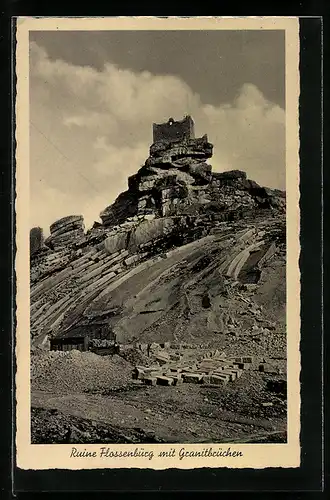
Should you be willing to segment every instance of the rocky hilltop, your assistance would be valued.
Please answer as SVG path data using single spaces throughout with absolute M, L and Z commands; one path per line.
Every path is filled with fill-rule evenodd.
M 212 158 L 213 146 L 206 135 L 195 139 L 192 119 L 186 116 L 180 123 L 170 119 L 166 124 L 154 125 L 154 139 L 146 162 L 128 181 L 128 189 L 100 213 L 101 223 L 95 222 L 92 228 L 86 231 L 82 215 L 71 215 L 55 222 L 50 227 L 50 236 L 44 241 L 40 227 L 31 229 L 31 332 L 33 345 L 42 345 L 50 337 L 84 335 L 94 338 L 111 338 L 115 334 L 120 343 L 179 341 L 220 343 L 223 347 L 238 340 L 246 344 L 246 352 L 285 351 L 285 193 L 258 185 L 241 171 L 213 172 L 208 161 Z

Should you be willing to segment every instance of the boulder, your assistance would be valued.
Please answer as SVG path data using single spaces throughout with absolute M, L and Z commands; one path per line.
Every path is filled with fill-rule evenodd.
M 194 178 L 196 182 L 200 184 L 201 183 L 205 184 L 210 182 L 211 178 L 211 172 L 212 166 L 204 162 L 200 163 L 193 163 L 189 164 L 186 168 L 188 173 Z
M 84 223 L 83 216 L 81 215 L 70 215 L 72 216 L 67 216 L 60 219 L 56 221 L 52 224 L 50 226 L 50 233 L 52 234 L 59 230 L 59 229 L 69 225 L 73 223 L 80 225 L 80 227 L 84 229 Z
M 57 249 L 63 247 L 69 246 L 76 243 L 81 243 L 85 236 L 83 231 L 85 230 L 83 217 L 80 215 L 73 215 L 64 217 L 54 222 L 50 227 L 50 235 L 45 241 L 46 245 L 53 249 Z
M 64 225 L 55 230 L 51 231 L 51 235 L 53 238 L 64 235 L 71 232 L 72 231 L 80 231 L 83 235 L 84 231 L 84 227 L 83 223 L 80 222 L 82 221 L 76 221 Z
M 100 217 L 104 226 L 108 227 L 115 226 L 124 222 L 128 217 L 137 215 L 138 205 L 138 197 L 133 189 L 129 189 L 118 196 L 113 204 L 107 207 L 100 213 Z
M 246 173 L 244 171 L 236 170 L 230 170 L 232 171 L 227 171 L 219 173 L 218 172 L 213 174 L 214 177 L 219 180 L 224 180 L 231 179 L 229 180 L 238 179 L 246 179 L 247 177 Z

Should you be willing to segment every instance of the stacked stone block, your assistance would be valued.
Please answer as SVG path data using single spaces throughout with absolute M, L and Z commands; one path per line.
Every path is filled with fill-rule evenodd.
M 132 375 L 133 379 L 139 380 L 148 385 L 160 385 L 175 386 L 183 383 L 204 384 L 215 386 L 225 386 L 228 382 L 232 382 L 241 376 L 244 370 L 248 370 L 254 362 L 253 357 L 236 357 L 226 356 L 215 351 L 206 354 L 200 361 L 196 360 L 196 362 L 184 360 L 180 352 L 171 353 L 163 349 L 158 345 L 153 347 L 151 351 L 155 362 L 152 367 L 136 366 Z

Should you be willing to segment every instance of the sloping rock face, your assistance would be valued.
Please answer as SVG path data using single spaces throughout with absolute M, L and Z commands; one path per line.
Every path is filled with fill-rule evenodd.
M 52 224 L 50 237 L 45 242 L 49 251 L 35 251 L 31 257 L 31 332 L 33 344 L 42 344 L 48 336 L 87 335 L 92 338 L 110 338 L 115 333 L 120 343 L 178 341 L 201 342 L 221 338 L 225 343 L 240 335 L 250 335 L 250 340 L 255 338 L 255 351 L 263 343 L 274 345 L 285 330 L 285 193 L 261 187 L 240 171 L 213 173 L 207 161 L 212 155 L 212 147 L 206 136 L 195 139 L 191 121 L 186 120 L 184 132 L 180 135 L 179 129 L 167 140 L 160 128 L 156 133 L 157 141 L 150 147 L 150 155 L 145 164 L 129 181 L 129 189 L 101 213 L 102 224 L 97 223 L 85 234 L 82 216 L 69 216 Z

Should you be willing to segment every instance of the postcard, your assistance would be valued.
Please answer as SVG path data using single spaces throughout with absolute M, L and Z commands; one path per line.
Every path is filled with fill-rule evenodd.
M 299 19 L 294 17 L 187 18 L 173 17 L 64 18 L 20 17 L 16 27 L 16 232 L 17 320 L 16 339 L 17 467 L 28 470 L 124 468 L 159 469 L 300 467 L 300 404 L 299 137 Z

